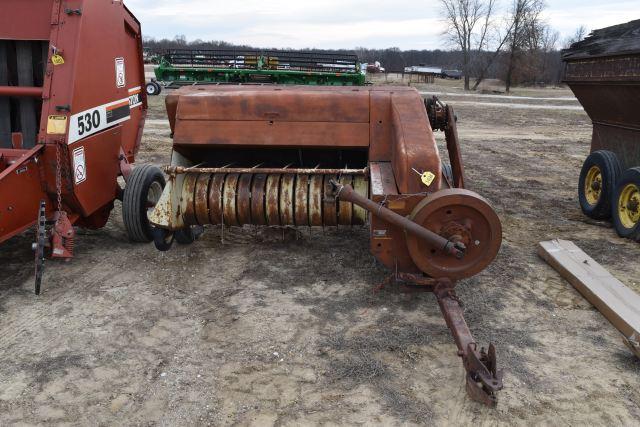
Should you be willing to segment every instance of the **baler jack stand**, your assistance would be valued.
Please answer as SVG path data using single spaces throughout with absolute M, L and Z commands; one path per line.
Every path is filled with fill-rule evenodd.
M 401 285 L 403 291 L 412 292 L 434 292 L 446 323 L 452 334 L 458 348 L 458 354 L 462 359 L 466 374 L 466 387 L 467 393 L 471 399 L 495 409 L 497 402 L 497 392 L 503 388 L 503 370 L 497 371 L 496 352 L 495 346 L 491 342 L 487 350 L 483 347 L 478 350 L 478 346 L 473 337 L 464 318 L 462 303 L 455 292 L 455 283 L 448 279 L 433 279 L 428 277 L 403 273 L 395 273 L 384 283 L 395 282 Z
M 52 250 L 51 257 L 61 259 L 67 261 L 73 258 L 73 251 L 75 243 L 75 231 L 70 221 L 69 221 L 67 213 L 63 211 L 58 211 L 54 213 L 54 225 L 51 231 L 51 244 Z

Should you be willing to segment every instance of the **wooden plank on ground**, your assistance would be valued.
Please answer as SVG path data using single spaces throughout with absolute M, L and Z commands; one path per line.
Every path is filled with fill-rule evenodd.
M 640 296 L 613 276 L 572 242 L 564 240 L 555 240 L 538 243 L 538 254 L 562 275 L 624 335 L 626 345 L 640 358 Z

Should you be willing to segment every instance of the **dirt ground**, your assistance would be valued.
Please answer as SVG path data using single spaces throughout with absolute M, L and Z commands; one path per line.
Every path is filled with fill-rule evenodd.
M 538 241 L 557 238 L 571 239 L 626 284 L 640 292 L 640 245 L 618 238 L 608 224 L 587 220 L 578 208 L 576 184 L 580 167 L 589 149 L 590 121 L 566 89 L 522 89 L 512 94 L 523 99 L 461 95 L 461 82 L 439 82 L 418 87 L 425 93 L 438 92 L 457 109 L 469 187 L 491 200 L 504 223 L 504 242 L 498 258 L 486 272 L 459 284 L 459 295 L 465 301 L 466 318 L 479 343 L 496 342 L 499 364 L 505 371 L 505 386 L 495 411 L 469 401 L 464 390 L 464 372 L 453 341 L 432 295 L 406 295 L 391 287 L 373 292 L 388 274 L 367 252 L 368 231 L 302 230 L 298 235 L 277 230 L 229 229 L 210 227 L 200 241 L 161 254 L 150 245 L 131 245 L 126 240 L 118 202 L 107 227 L 99 231 L 79 230 L 75 259 L 69 263 L 48 262 L 42 296 L 33 296 L 32 232 L 19 236 L 0 246 L 0 424 L 141 425 L 310 425 L 406 424 L 463 425 L 474 423 L 485 425 L 631 425 L 640 423 L 640 364 L 622 344 L 619 333 L 564 280 L 535 255 L 535 246 Z M 139 161 L 162 165 L 168 162 L 170 140 L 161 97 L 153 98 Z M 483 94 L 498 95 L 488 85 Z

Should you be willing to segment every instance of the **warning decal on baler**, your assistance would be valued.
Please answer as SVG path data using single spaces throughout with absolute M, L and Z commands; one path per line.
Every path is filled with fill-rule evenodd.
M 124 58 L 116 58 L 115 60 L 116 80 L 116 84 L 117 88 L 121 88 L 125 87 L 126 83 L 125 66 L 125 62 Z
M 130 116 L 130 98 L 126 98 L 121 100 L 90 109 L 71 116 L 69 130 L 68 145 L 85 138 L 124 121 L 129 120 Z
M 80 147 L 72 151 L 73 153 L 74 180 L 76 185 L 86 181 L 87 177 L 86 172 L 86 165 L 84 147 Z

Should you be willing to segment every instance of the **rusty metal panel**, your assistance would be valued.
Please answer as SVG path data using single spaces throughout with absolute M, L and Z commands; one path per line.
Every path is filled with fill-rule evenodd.
M 396 195 L 398 192 L 393 174 L 393 170 L 390 162 L 372 162 L 370 165 L 370 172 L 371 192 L 372 196 Z
M 370 118 L 370 137 L 371 141 L 370 145 L 369 158 L 370 162 L 387 161 L 391 158 L 391 154 L 392 144 L 387 143 L 393 139 L 393 129 L 391 103 L 390 100 L 391 92 L 387 91 L 370 91 L 370 102 L 371 107 Z
M 367 90 L 341 88 L 330 92 L 310 90 L 305 87 L 289 87 L 286 91 L 277 86 L 256 89 L 236 86 L 232 89 L 194 92 L 182 97 L 177 116 L 179 120 L 236 121 L 254 121 L 305 122 L 360 123 L 369 123 L 369 94 Z
M 42 191 L 37 161 L 42 153 L 44 147 L 38 146 L 29 151 L 18 150 L 20 158 L 16 158 L 16 162 L 0 172 L 0 192 L 2 203 L 2 209 L 0 213 L 0 243 L 32 226 L 36 221 L 36 214 L 33 210 L 41 200 L 46 200 L 48 209 L 52 209 L 53 204 Z M 8 195 L 18 195 L 21 197 L 8 197 Z
M 391 97 L 395 137 L 391 160 L 396 182 L 399 192 L 408 194 L 425 192 L 429 190 L 434 191 L 440 188 L 441 176 L 441 161 L 433 132 L 430 127 L 427 117 L 422 98 L 411 93 L 394 94 Z M 414 169 L 420 172 L 432 172 L 436 177 L 430 187 L 425 186 Z
M 604 150 L 608 150 L 614 152 L 620 162 L 623 169 L 624 170 L 634 167 L 640 166 L 640 129 L 634 129 L 608 125 L 604 123 L 594 123 L 592 138 L 591 151 Z
M 60 6 L 60 0 L 2 0 L 2 9 L 3 13 L 0 14 L 0 39 L 11 40 L 48 40 L 51 32 L 52 14 L 53 5 Z
M 578 99 L 593 122 L 632 128 L 637 129 L 640 133 L 640 114 L 637 113 L 640 106 L 640 76 L 635 85 L 627 84 L 623 85 L 609 82 L 603 82 L 596 84 L 570 83 L 570 87 Z
M 246 121 L 217 121 L 211 122 L 205 121 L 179 120 L 174 133 L 174 145 L 195 145 L 258 146 L 299 147 L 324 147 L 330 142 L 332 146 L 347 147 L 369 147 L 369 127 L 368 123 L 294 122 Z

